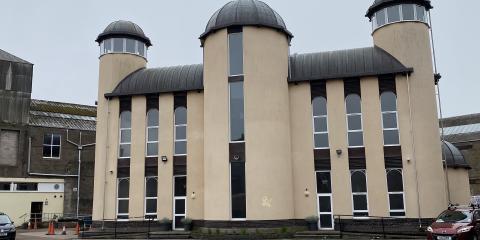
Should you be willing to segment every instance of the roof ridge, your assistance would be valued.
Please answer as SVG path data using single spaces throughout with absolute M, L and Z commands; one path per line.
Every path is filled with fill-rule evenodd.
M 77 103 L 63 102 L 47 100 L 39 99 L 31 99 L 32 102 L 36 101 L 37 102 L 51 103 L 64 104 L 74 106 L 81 106 L 90 108 L 94 108 L 96 109 L 97 107 L 92 105 L 78 104 Z

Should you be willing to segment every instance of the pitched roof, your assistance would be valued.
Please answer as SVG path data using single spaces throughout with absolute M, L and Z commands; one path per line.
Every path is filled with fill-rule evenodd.
M 95 131 L 96 127 L 96 107 L 92 106 L 57 102 L 48 101 L 32 99 L 30 106 L 30 116 L 29 125 L 32 126 L 46 127 L 71 129 L 91 131 Z
M 33 64 L 20 58 L 5 51 L 1 49 L 0 50 L 0 62 L 1 60 L 5 61 L 14 62 L 20 63 L 33 65 Z

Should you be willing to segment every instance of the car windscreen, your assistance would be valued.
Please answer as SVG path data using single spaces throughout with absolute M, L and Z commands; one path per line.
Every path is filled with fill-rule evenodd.
M 4 215 L 0 215 L 0 225 L 10 224 L 11 222 L 8 216 Z
M 437 219 L 436 222 L 456 223 L 469 223 L 471 222 L 472 214 L 471 212 L 465 211 L 458 211 L 446 210 L 448 211 L 444 211 Z

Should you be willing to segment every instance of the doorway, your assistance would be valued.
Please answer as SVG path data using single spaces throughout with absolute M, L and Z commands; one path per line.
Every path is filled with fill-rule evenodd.
M 317 205 L 319 221 L 318 225 L 320 230 L 333 230 L 334 228 L 333 210 L 332 201 L 331 175 L 330 171 L 316 171 L 317 193 Z
M 43 209 L 43 202 L 31 202 L 30 217 L 30 222 L 33 223 L 39 223 L 42 221 Z
M 186 186 L 187 184 L 185 175 L 181 175 L 177 176 L 174 176 L 174 187 L 173 210 L 173 230 L 182 230 L 184 229 L 184 225 L 182 222 L 182 218 L 183 220 L 186 216 L 186 211 L 187 207 L 186 200 Z

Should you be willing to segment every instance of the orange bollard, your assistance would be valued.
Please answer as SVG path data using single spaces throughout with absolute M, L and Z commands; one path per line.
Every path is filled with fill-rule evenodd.
M 76 235 L 80 235 L 80 226 L 78 222 L 77 223 L 75 228 L 76 230 Z
M 49 222 L 48 231 L 47 235 L 55 235 L 55 231 L 54 229 L 53 222 Z

